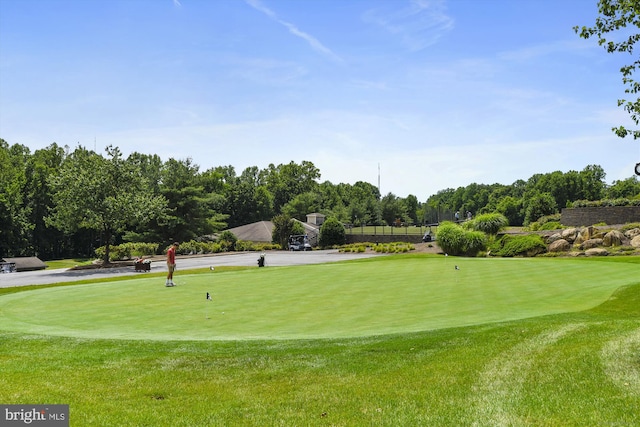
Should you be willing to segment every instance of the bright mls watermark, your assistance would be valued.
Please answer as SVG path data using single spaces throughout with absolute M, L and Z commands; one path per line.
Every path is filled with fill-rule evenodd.
M 18 426 L 57 427 L 69 427 L 69 405 L 62 404 L 50 405 L 4 405 L 0 404 L 0 425 L 9 427 Z

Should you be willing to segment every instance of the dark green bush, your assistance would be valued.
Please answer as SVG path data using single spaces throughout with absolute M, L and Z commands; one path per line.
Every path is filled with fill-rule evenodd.
M 127 260 L 137 257 L 150 256 L 155 254 L 158 249 L 158 244 L 152 243 L 137 243 L 132 242 L 128 243 L 124 243 L 120 245 L 111 245 L 109 257 L 110 261 Z M 103 260 L 105 253 L 105 245 L 95 250 L 96 257 Z
M 330 217 L 323 223 L 320 230 L 320 234 L 319 245 L 324 248 L 329 247 L 335 246 L 335 245 L 339 246 L 345 244 L 345 235 L 346 235 L 344 226 L 341 221 L 334 217 Z
M 491 253 L 494 255 L 506 257 L 523 256 L 535 256 L 546 252 L 547 248 L 541 236 L 534 234 L 528 235 L 519 235 L 515 236 L 511 235 L 505 235 L 494 243 L 491 248 Z
M 538 230 L 544 231 L 553 230 L 557 230 L 565 228 L 560 222 L 548 222 L 540 226 Z
M 581 200 L 575 201 L 571 203 L 571 207 L 575 208 L 582 207 L 596 207 L 619 206 L 640 206 L 640 199 L 635 199 L 619 198 L 617 199 L 604 199 L 596 201 L 591 201 Z
M 235 246 L 238 239 L 231 231 L 225 230 L 218 236 L 217 242 L 227 251 L 233 251 L 236 249 Z

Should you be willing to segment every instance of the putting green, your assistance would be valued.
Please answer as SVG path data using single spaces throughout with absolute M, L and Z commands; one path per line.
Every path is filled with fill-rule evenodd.
M 285 339 L 350 337 L 419 331 L 511 320 L 588 309 L 606 301 L 616 288 L 638 282 L 638 264 L 548 259 L 479 259 L 402 255 L 339 263 L 289 267 L 272 267 L 204 274 L 177 274 L 175 288 L 165 288 L 163 278 L 141 276 L 132 280 L 39 289 L 0 296 L 0 329 L 25 333 L 92 338 L 123 339 L 178 340 Z M 211 301 L 206 299 L 207 291 L 213 296 Z

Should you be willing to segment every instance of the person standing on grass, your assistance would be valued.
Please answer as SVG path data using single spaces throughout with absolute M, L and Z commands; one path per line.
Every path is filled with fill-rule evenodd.
M 167 254 L 167 263 L 168 273 L 166 281 L 165 286 L 170 287 L 175 286 L 173 282 L 173 274 L 175 270 L 176 264 L 175 255 L 176 257 L 176 250 L 179 246 L 179 242 L 174 242 L 172 246 L 168 249 Z

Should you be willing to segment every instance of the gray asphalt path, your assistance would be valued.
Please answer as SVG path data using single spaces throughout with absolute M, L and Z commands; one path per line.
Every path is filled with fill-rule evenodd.
M 144 272 L 135 272 L 133 266 L 128 267 L 85 270 L 70 270 L 66 269 L 34 271 L 13 273 L 0 273 L 0 287 L 9 287 L 48 284 L 89 279 L 106 278 L 127 275 L 144 275 Z M 336 250 L 316 250 L 308 252 L 265 251 L 266 267 L 273 266 L 282 266 L 326 263 L 354 259 L 359 259 L 381 255 L 370 253 L 341 253 Z M 176 261 L 177 265 L 176 278 L 182 270 L 205 267 L 228 266 L 257 266 L 257 260 L 260 254 L 255 252 L 241 252 L 243 253 L 219 254 L 208 256 L 178 257 Z M 151 265 L 151 272 L 167 272 L 165 261 L 153 261 Z

